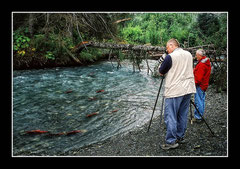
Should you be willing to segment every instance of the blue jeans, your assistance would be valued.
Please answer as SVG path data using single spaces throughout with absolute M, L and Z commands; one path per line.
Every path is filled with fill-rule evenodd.
M 173 144 L 178 139 L 180 139 L 184 137 L 187 126 L 187 118 L 189 107 L 190 102 L 191 94 L 186 94 L 188 95 L 180 96 L 181 97 L 167 98 L 165 100 L 165 105 L 164 120 L 167 128 L 166 137 L 165 139 L 167 144 Z
M 195 102 L 195 104 L 199 111 L 202 116 L 203 116 L 205 107 L 205 92 L 198 86 L 196 86 Z M 194 117 L 197 119 L 201 119 L 201 117 L 197 111 L 196 108 L 194 112 Z

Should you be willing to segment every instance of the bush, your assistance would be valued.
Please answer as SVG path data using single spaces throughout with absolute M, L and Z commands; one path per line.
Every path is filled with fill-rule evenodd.
M 80 56 L 80 60 L 86 62 L 91 61 L 89 62 L 93 62 L 99 59 L 103 56 L 103 50 L 99 49 L 91 48 L 87 48 L 87 51 L 85 48 L 82 52 L 81 50 Z
M 142 42 L 142 38 L 141 38 L 143 34 L 142 30 L 141 30 L 140 26 L 134 26 L 136 27 L 129 26 L 124 28 L 123 29 L 121 33 L 124 39 L 130 43 L 140 43 Z
M 25 34 L 19 31 L 15 31 L 13 34 L 13 49 L 14 53 L 19 55 L 24 56 L 26 52 L 25 50 L 30 46 L 30 38 L 24 35 Z

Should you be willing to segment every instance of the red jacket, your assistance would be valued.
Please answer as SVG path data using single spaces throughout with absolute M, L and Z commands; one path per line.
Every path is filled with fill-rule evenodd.
M 208 90 L 207 89 L 209 84 L 209 80 L 211 72 L 211 66 L 209 58 L 208 58 L 205 56 L 203 56 L 198 62 L 195 68 L 194 69 L 195 84 L 199 86 L 200 86 L 200 88 L 204 91 Z

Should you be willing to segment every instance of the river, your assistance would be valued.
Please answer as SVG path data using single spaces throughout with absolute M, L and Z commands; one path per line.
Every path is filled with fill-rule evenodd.
M 114 68 L 110 62 L 105 61 L 97 64 L 80 67 L 57 68 L 33 70 L 21 70 L 13 71 L 13 94 L 12 101 L 13 105 L 12 112 L 12 151 L 13 155 L 20 156 L 47 155 L 51 156 L 56 155 L 94 143 L 104 140 L 116 134 L 125 134 L 130 131 L 141 127 L 150 120 L 152 111 L 159 87 L 160 80 L 147 75 L 146 63 L 144 61 L 142 71 L 133 73 L 132 66 L 129 62 L 124 62 L 119 70 L 116 69 L 116 63 L 113 63 Z M 27 134 L 26 131 L 37 130 L 47 131 L 51 133 L 64 133 L 80 129 L 80 133 L 69 135 L 64 134 L 50 137 L 48 133 L 32 135 Z M 155 113 L 155 117 L 160 114 L 160 105 L 163 91 L 161 92 Z M 152 70 L 157 61 L 149 60 L 150 66 Z M 88 118 L 87 116 L 94 113 L 96 114 Z

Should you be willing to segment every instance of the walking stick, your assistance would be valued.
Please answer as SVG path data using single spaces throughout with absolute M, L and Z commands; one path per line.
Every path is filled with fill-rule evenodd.
M 203 117 L 200 113 L 194 102 L 191 100 L 190 99 L 190 103 L 192 103 L 197 111 L 198 113 L 201 117 L 210 131 L 213 136 L 214 136 L 214 133 L 213 132 Z
M 152 121 L 152 120 L 156 106 L 159 96 L 162 85 L 164 77 L 165 76 L 160 77 L 162 78 L 161 81 L 160 85 L 157 96 L 153 110 L 153 111 L 150 121 L 147 132 L 149 131 Z

